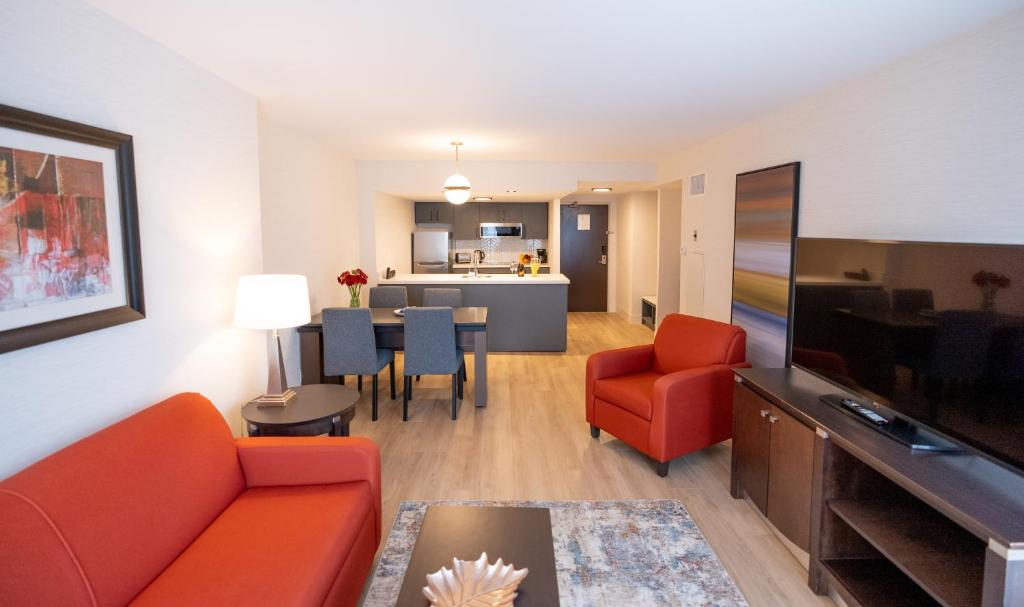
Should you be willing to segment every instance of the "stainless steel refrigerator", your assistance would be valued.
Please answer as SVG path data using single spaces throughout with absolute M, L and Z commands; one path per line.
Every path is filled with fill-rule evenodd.
M 413 233 L 413 273 L 449 273 L 450 269 L 449 259 L 450 255 L 450 241 L 448 232 L 434 231 L 427 232 L 420 231 Z

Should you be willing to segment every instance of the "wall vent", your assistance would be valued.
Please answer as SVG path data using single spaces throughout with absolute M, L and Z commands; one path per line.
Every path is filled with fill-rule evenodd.
M 689 187 L 688 192 L 690 197 L 704 195 L 706 190 L 706 171 L 698 174 L 692 175 L 689 178 Z

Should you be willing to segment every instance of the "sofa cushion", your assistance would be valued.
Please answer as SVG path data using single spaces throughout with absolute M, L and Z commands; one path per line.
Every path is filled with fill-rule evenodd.
M 663 374 L 653 372 L 643 372 L 632 374 L 596 380 L 594 384 L 594 396 L 628 410 L 632 413 L 647 420 L 651 420 L 653 390 L 654 384 Z
M 668 314 L 659 326 L 655 337 L 653 370 L 662 373 L 671 373 L 688 369 L 719 364 L 735 364 L 745 361 L 745 333 L 742 328 L 726 323 L 680 314 Z
M 369 484 L 364 481 L 343 484 L 256 488 L 246 490 L 159 576 L 130 604 L 135 605 L 274 605 L 278 607 L 322 605 L 346 559 L 371 559 L 376 547 L 373 536 L 374 508 Z M 368 526 L 372 532 L 360 534 Z
M 197 394 L 179 394 L 73 444 L 0 483 L 0 521 L 16 521 L 10 525 L 0 524 L 0 603 L 118 606 L 128 603 L 202 533 L 243 490 L 244 484 L 234 440 L 224 419 L 208 400 Z M 37 593 L 42 586 L 51 588 L 48 602 Z

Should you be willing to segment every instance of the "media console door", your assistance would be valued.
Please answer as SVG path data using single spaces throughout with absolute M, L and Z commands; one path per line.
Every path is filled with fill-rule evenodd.
M 784 536 L 805 552 L 809 550 L 811 511 L 811 489 L 815 432 L 741 383 L 734 392 L 734 425 L 731 484 L 733 497 L 740 498 L 746 495 L 752 502 Z

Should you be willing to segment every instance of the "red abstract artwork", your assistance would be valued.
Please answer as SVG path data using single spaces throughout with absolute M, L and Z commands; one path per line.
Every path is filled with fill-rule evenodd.
M 0 147 L 0 310 L 8 310 L 106 294 L 112 291 L 106 210 L 105 211 L 103 165 L 99 162 L 9 148 Z

